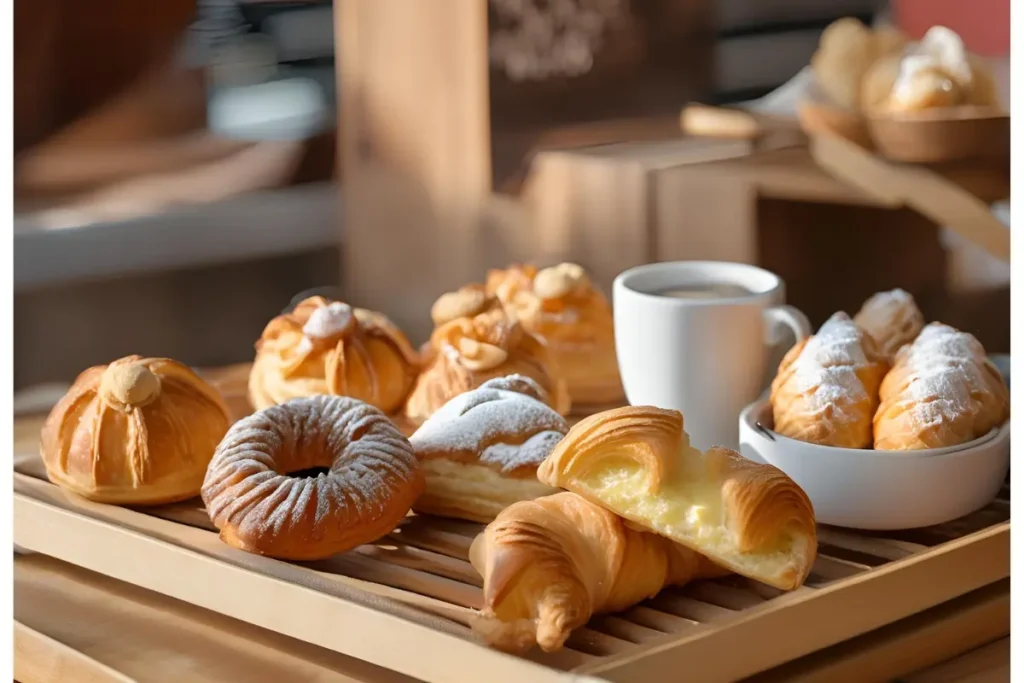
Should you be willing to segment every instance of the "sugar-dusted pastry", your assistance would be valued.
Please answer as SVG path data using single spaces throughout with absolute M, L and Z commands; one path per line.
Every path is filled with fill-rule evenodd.
M 968 53 L 960 36 L 946 27 L 936 25 L 928 31 L 920 42 L 912 46 L 903 54 L 891 54 L 875 62 L 865 75 L 860 90 L 861 103 L 866 111 L 877 113 L 904 113 L 963 105 L 999 107 L 998 93 L 990 68 L 979 58 Z
M 521 652 L 537 644 L 546 652 L 560 649 L 572 630 L 585 624 L 593 614 L 620 611 L 657 594 L 664 586 L 684 584 L 695 578 L 718 576 L 727 573 L 699 554 L 658 535 L 636 530 L 616 515 L 572 493 L 564 492 L 531 501 L 519 502 L 505 509 L 472 543 L 469 560 L 484 579 L 484 607 L 470 625 L 491 644 L 505 651 Z
M 533 380 L 517 374 L 489 380 L 476 389 L 458 395 L 433 414 L 409 439 L 422 464 L 426 479 L 425 491 L 413 506 L 416 512 L 489 523 L 503 509 L 517 501 L 528 500 L 551 494 L 557 490 L 537 481 L 536 469 L 569 430 L 566 420 L 544 402 L 545 393 Z
M 888 367 L 872 338 L 856 326 L 845 313 L 836 313 L 812 336 L 800 342 L 785 355 L 771 386 L 771 397 L 775 432 L 788 437 L 817 444 L 849 448 L 870 448 L 872 441 L 872 418 L 878 405 L 878 388 Z
M 913 343 L 903 347 L 896 356 L 895 364 L 882 383 L 880 392 L 881 403 L 874 417 L 874 445 L 877 450 L 911 450 L 946 447 L 968 442 L 985 434 L 1008 419 L 1010 407 L 1008 390 L 999 371 L 987 357 L 984 349 L 973 336 L 940 323 L 930 323 Z
M 383 315 L 315 295 L 299 303 L 292 312 L 277 316 L 269 322 L 256 346 L 257 352 L 249 380 L 249 398 L 255 408 L 260 409 L 295 398 L 323 394 L 348 396 L 367 402 L 389 414 L 399 409 L 411 389 L 418 370 L 419 358 L 406 336 Z
M 613 315 L 609 302 L 602 292 L 592 284 L 581 266 L 570 263 L 563 263 L 555 266 L 538 270 L 534 266 L 515 265 L 506 270 L 491 270 L 487 279 L 487 291 L 499 298 L 513 316 L 518 319 L 529 333 L 541 341 L 550 351 L 558 372 L 564 377 L 574 405 L 598 405 L 624 402 L 624 396 L 616 358 Z
M 526 376 L 538 384 L 545 393 L 548 403 L 561 414 L 568 414 L 570 399 L 563 379 L 557 375 L 547 349 L 501 308 L 486 310 L 471 317 L 459 317 L 436 328 L 431 337 L 432 356 L 418 379 L 406 405 L 405 417 L 414 424 L 420 424 L 455 396 L 478 387 L 489 379 L 514 374 Z
M 901 289 L 895 289 L 890 291 L 877 293 L 866 301 L 854 318 L 854 323 L 873 338 L 881 355 L 891 364 L 897 351 L 905 344 L 912 342 L 920 332 L 924 325 L 924 317 L 910 294 Z
M 703 453 L 690 445 L 680 412 L 647 406 L 630 406 L 592 415 L 575 425 L 538 470 L 538 478 L 545 483 L 567 489 L 597 503 L 638 526 L 657 533 L 698 552 L 723 567 L 786 591 L 801 585 L 811 570 L 817 547 L 814 513 L 808 496 L 796 483 L 775 467 L 754 462 L 729 449 L 714 447 Z
M 254 553 L 292 560 L 309 560 L 325 558 L 379 538 L 394 530 L 423 489 L 423 473 L 408 441 L 381 410 L 352 398 L 321 395 L 296 399 L 257 412 L 233 425 L 215 452 L 201 489 L 209 516 L 226 544 Z
M 131 505 L 158 505 L 191 498 L 198 494 L 210 459 L 230 424 L 228 409 L 218 392 L 185 365 L 166 358 L 145 358 L 135 355 L 119 359 L 106 366 L 96 366 L 81 373 L 66 394 L 51 411 L 42 430 L 40 452 L 51 482 L 97 502 Z

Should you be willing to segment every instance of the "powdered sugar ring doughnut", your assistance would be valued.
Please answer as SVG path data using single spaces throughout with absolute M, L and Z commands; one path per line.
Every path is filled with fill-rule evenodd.
M 353 398 L 320 395 L 295 399 L 258 412 L 234 424 L 215 451 L 202 488 L 202 499 L 224 542 L 250 552 L 291 560 L 321 559 L 377 539 L 396 528 L 424 487 L 423 474 L 409 442 L 380 410 Z M 329 471 L 315 476 L 289 476 L 296 471 L 326 467 Z

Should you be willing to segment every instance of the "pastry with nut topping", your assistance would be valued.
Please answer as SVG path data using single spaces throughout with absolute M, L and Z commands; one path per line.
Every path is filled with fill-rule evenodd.
M 570 399 L 564 381 L 556 374 L 548 350 L 500 307 L 491 307 L 477 313 L 449 320 L 434 330 L 430 340 L 431 356 L 406 403 L 405 416 L 412 424 L 420 425 L 452 398 L 480 386 L 488 380 L 513 374 L 520 374 L 536 382 L 545 393 L 548 404 L 561 414 L 568 414 Z
M 187 366 L 171 359 L 128 356 L 105 366 L 95 366 L 81 373 L 47 418 L 41 434 L 40 453 L 51 482 L 93 501 L 127 505 L 158 505 L 189 499 L 199 494 L 211 457 L 230 424 L 229 411 L 220 394 Z
M 525 329 L 549 349 L 558 373 L 564 377 L 574 405 L 603 405 L 622 402 L 624 398 L 615 351 L 614 325 L 611 307 L 606 297 L 591 281 L 582 267 L 572 263 L 564 263 L 540 270 L 530 265 L 514 265 L 505 270 L 493 270 L 488 274 L 486 291 L 499 299 L 511 315 L 521 322 Z
M 293 311 L 276 317 L 269 322 L 256 346 L 257 354 L 249 379 L 249 399 L 258 410 L 296 398 L 317 395 L 349 396 L 370 404 L 386 413 L 399 410 L 413 385 L 419 366 L 419 356 L 404 334 L 381 314 L 315 295 L 299 303 Z

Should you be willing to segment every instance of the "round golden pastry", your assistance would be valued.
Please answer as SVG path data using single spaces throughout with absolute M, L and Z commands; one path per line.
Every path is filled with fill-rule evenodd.
M 431 337 L 432 356 L 410 395 L 405 408 L 405 417 L 418 426 L 455 396 L 478 387 L 489 379 L 515 374 L 523 375 L 537 383 L 548 397 L 547 403 L 562 415 L 568 414 L 571 403 L 564 379 L 557 375 L 547 349 L 500 307 L 486 310 L 474 316 L 454 319 L 435 330 Z
M 144 358 L 135 354 L 82 372 L 50 413 L 42 430 L 40 452 L 50 481 L 88 499 L 99 502 L 130 505 L 160 505 L 197 496 L 214 450 L 230 425 L 229 411 L 219 393 L 184 364 L 165 358 Z
M 570 263 L 564 263 L 539 270 L 531 265 L 514 265 L 505 271 L 493 270 L 488 274 L 487 291 L 495 295 L 528 332 L 548 348 L 559 374 L 564 377 L 574 405 L 604 405 L 624 402 L 624 395 L 615 352 L 614 321 L 610 304 L 604 294 L 592 284 L 581 266 Z
M 295 398 L 324 394 L 347 396 L 364 401 L 388 413 L 400 408 L 414 382 L 419 366 L 418 356 L 405 335 L 383 315 L 317 296 L 303 300 L 292 312 L 275 317 L 269 322 L 256 346 L 257 354 L 249 379 L 249 400 L 257 410 Z
M 468 284 L 455 291 L 442 294 L 431 307 L 431 318 L 435 329 L 439 328 L 452 321 L 461 318 L 471 318 L 489 311 L 499 310 L 503 307 L 496 297 L 486 293 L 485 285 L 477 284 Z M 433 343 L 433 339 L 428 339 L 420 348 L 421 363 L 425 366 L 432 362 L 436 349 Z
M 226 544 L 250 552 L 290 560 L 320 560 L 382 537 L 394 529 L 423 490 L 424 477 L 410 444 L 381 410 L 352 398 L 322 395 L 292 400 L 260 411 L 234 424 L 215 451 L 202 487 L 202 497 L 210 517 Z M 313 476 L 298 473 L 316 468 L 328 469 Z

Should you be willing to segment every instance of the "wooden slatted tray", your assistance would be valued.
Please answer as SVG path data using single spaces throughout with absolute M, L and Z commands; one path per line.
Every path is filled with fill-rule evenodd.
M 467 623 L 481 601 L 480 579 L 466 559 L 469 546 L 480 525 L 411 515 L 398 530 L 378 542 L 318 563 L 288 563 L 240 552 L 220 542 L 199 500 L 145 510 L 95 504 L 67 494 L 48 482 L 30 438 L 34 426 L 23 426 L 15 458 L 15 544 L 208 609 L 432 683 L 466 683 L 487 677 L 490 683 L 581 680 L 587 676 L 614 681 L 657 680 L 682 666 L 694 681 L 736 680 L 867 632 L 1009 577 L 1009 486 L 988 507 L 947 525 L 897 533 L 863 533 L 820 526 L 820 553 L 806 586 L 789 594 L 737 576 L 670 589 L 622 613 L 597 617 L 572 635 L 563 652 L 515 657 L 479 645 Z

